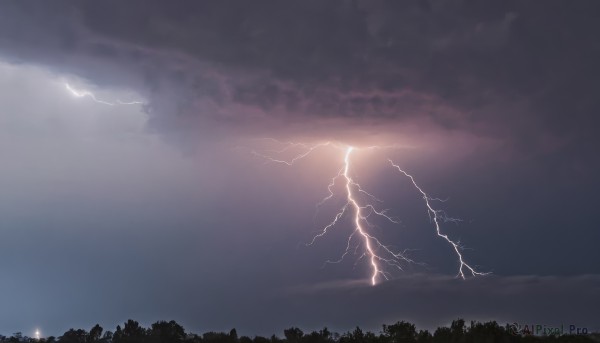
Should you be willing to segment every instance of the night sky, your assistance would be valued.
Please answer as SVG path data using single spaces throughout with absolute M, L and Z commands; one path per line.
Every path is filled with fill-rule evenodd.
M 592 1 L 51 1 L 6 0 L 0 4 L 0 333 L 59 335 L 71 327 L 90 329 L 96 322 L 110 330 L 131 317 L 146 326 L 158 320 L 175 320 L 193 332 L 236 329 L 242 334 L 280 334 L 287 326 L 344 331 L 357 326 L 378 331 L 381 324 L 407 320 L 429 330 L 457 319 L 586 326 L 591 331 L 600 329 L 600 231 L 598 225 L 600 182 L 600 2 Z M 327 193 L 327 185 L 344 165 L 344 152 L 327 145 L 290 166 L 266 161 L 257 151 L 275 154 L 289 142 L 316 144 L 327 141 L 357 147 L 386 146 L 390 148 L 358 151 L 352 155 L 352 176 L 400 221 L 399 225 L 374 219 L 371 233 L 418 261 L 371 287 L 369 264 L 354 254 L 338 264 L 323 264 L 342 255 L 352 226 L 350 215 L 313 246 L 304 245 L 332 219 L 344 199 L 336 197 L 316 213 L 315 206 Z M 421 195 L 387 162 L 389 157 L 412 175 L 431 196 L 448 200 L 434 204 L 461 223 L 443 223 L 442 230 L 464 246 L 464 259 L 488 276 L 456 278 L 458 262 L 451 248 L 436 236 Z M 288 159 L 303 151 L 299 146 L 277 155 Z

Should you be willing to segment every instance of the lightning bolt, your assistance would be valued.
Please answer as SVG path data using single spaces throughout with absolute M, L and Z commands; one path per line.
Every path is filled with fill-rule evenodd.
M 419 264 L 406 255 L 406 250 L 399 252 L 384 244 L 369 231 L 375 226 L 369 222 L 369 216 L 378 216 L 394 224 L 400 223 L 397 219 L 388 215 L 386 209 L 381 210 L 374 204 L 383 202 L 365 189 L 351 177 L 351 159 L 353 151 L 376 149 L 388 149 L 396 146 L 372 146 L 361 149 L 333 142 L 324 142 L 311 145 L 302 143 L 288 142 L 283 143 L 276 140 L 270 139 L 285 146 L 281 149 L 268 151 L 277 154 L 284 153 L 294 149 L 303 149 L 303 151 L 290 159 L 277 158 L 270 155 L 253 150 L 253 154 L 262 158 L 269 162 L 284 164 L 290 166 L 307 157 L 317 149 L 328 146 L 344 151 L 343 167 L 339 171 L 331 180 L 327 187 L 328 194 L 317 205 L 317 211 L 325 203 L 334 197 L 334 187 L 340 178 L 343 182 L 346 201 L 330 222 L 317 233 L 307 245 L 312 245 L 335 227 L 344 216 L 351 213 L 352 217 L 353 229 L 347 240 L 344 252 L 337 260 L 327 260 L 326 263 L 341 263 L 350 252 L 356 254 L 359 248 L 363 246 L 363 252 L 358 258 L 356 263 L 367 257 L 371 271 L 370 278 L 372 286 L 382 279 L 389 280 L 392 275 L 382 266 L 386 266 L 403 271 L 404 264 Z M 459 266 L 458 276 L 466 279 L 465 270 L 473 276 L 480 276 L 488 274 L 480 272 L 465 262 L 461 252 L 462 247 L 441 231 L 441 222 L 456 222 L 460 220 L 448 216 L 441 210 L 436 210 L 431 206 L 430 201 L 446 201 L 442 199 L 429 197 L 417 184 L 412 176 L 404 171 L 390 159 L 388 159 L 391 165 L 411 180 L 413 185 L 421 194 L 425 202 L 427 211 L 435 227 L 437 235 L 442 238 L 451 245 L 458 258 Z M 371 200 L 366 202 L 364 197 Z
M 480 275 L 486 275 L 490 273 L 477 272 L 475 269 L 465 262 L 461 253 L 461 246 L 449 238 L 448 235 L 442 233 L 440 227 L 440 220 L 442 219 L 446 221 L 454 221 L 457 219 L 449 218 L 444 214 L 446 213 L 434 209 L 430 204 L 430 200 L 441 200 L 441 199 L 429 197 L 418 185 L 412 176 L 403 170 L 390 159 L 388 159 L 391 165 L 404 175 L 409 178 L 414 186 L 421 194 L 425 202 L 428 213 L 432 219 L 438 236 L 442 238 L 450 244 L 455 252 L 459 260 L 459 269 L 458 276 L 465 278 L 464 269 L 466 268 L 473 276 Z
M 125 102 L 118 99 L 114 103 L 103 100 L 96 97 L 92 92 L 85 90 L 78 90 L 74 88 L 67 83 L 64 84 L 66 88 L 73 96 L 81 98 L 88 97 L 97 103 L 110 106 L 121 105 L 134 105 L 145 104 L 140 101 L 133 101 Z

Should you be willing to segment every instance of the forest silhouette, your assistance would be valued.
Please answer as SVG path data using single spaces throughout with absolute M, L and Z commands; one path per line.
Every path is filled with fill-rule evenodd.
M 285 329 L 282 337 L 274 334 L 270 337 L 257 336 L 251 337 L 238 335 L 235 329 L 225 332 L 207 332 L 201 335 L 187 332 L 181 325 L 174 321 L 158 321 L 146 329 L 136 321 L 130 319 L 112 331 L 105 331 L 98 323 L 88 331 L 81 329 L 70 329 L 59 337 L 33 338 L 24 336 L 19 331 L 8 337 L 0 335 L 0 342 L 5 343 L 30 342 L 43 343 L 364 343 L 496 343 L 531 342 L 600 342 L 600 335 L 597 333 L 581 335 L 561 334 L 544 335 L 530 331 L 517 330 L 509 324 L 502 326 L 495 321 L 485 322 L 471 322 L 468 326 L 463 319 L 454 320 L 449 327 L 439 327 L 432 333 L 427 330 L 418 330 L 414 324 L 403 321 L 390 325 L 383 325 L 381 331 L 377 333 L 362 330 L 358 327 L 351 331 L 340 334 L 332 332 L 326 328 L 306 333 L 296 327 Z

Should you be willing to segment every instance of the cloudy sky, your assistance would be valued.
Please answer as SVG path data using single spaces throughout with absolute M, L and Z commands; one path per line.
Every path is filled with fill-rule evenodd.
M 0 333 L 59 335 L 71 327 L 89 328 L 97 322 L 109 330 L 130 317 L 146 325 L 161 319 L 175 319 L 193 332 L 237 328 L 241 334 L 272 334 L 292 325 L 314 330 L 326 326 L 342 332 L 357 325 L 378 331 L 380 324 L 408 320 L 430 329 L 456 318 L 580 326 L 598 330 L 600 298 L 600 232 L 597 221 L 600 90 L 600 4 L 594 1 L 423 1 L 223 1 L 215 2 L 116 1 L 4 1 L 0 8 Z M 352 252 L 341 264 L 323 264 L 341 257 L 352 229 L 352 213 L 342 218 L 328 236 L 306 246 L 344 203 L 343 186 L 317 214 L 314 207 L 327 193 L 327 185 L 344 165 L 345 145 L 388 147 L 352 153 L 352 177 L 382 202 L 399 224 L 374 219 L 370 233 L 418 261 L 369 286 L 370 263 Z M 450 246 L 437 237 L 423 200 L 405 177 L 389 166 L 388 157 L 401 166 L 432 196 L 448 200 L 434 205 L 462 222 L 442 224 L 442 231 L 463 245 L 465 261 L 490 276 L 455 279 L 459 264 Z M 336 145 L 322 147 L 290 166 L 266 161 L 260 153 L 286 160 L 304 152 L 302 145 L 279 153 L 289 141 L 316 144 L 329 141 Z

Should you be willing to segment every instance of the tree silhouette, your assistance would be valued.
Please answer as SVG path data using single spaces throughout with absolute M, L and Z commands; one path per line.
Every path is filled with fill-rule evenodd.
M 470 326 L 466 334 L 466 341 L 475 343 L 476 342 L 498 342 L 502 340 L 506 341 L 511 339 L 511 335 L 505 328 L 498 325 L 494 320 L 490 322 L 483 323 L 475 322 L 471 322 Z
M 98 324 L 96 324 L 90 331 L 88 337 L 88 342 L 95 342 L 99 341 L 103 331 L 103 328 Z
M 381 337 L 376 336 L 373 332 L 362 332 L 364 331 L 357 326 L 353 332 L 348 332 L 339 337 L 338 343 L 384 343 L 385 339 Z
M 450 329 L 451 333 L 451 342 L 456 343 L 461 343 L 465 342 L 465 321 L 462 319 L 458 319 L 452 321 Z
M 328 343 L 333 342 L 332 337 L 332 333 L 326 328 L 323 329 L 319 331 L 314 331 L 307 335 L 301 338 L 302 342 L 309 343 Z
M 400 321 L 395 324 L 391 325 L 383 325 L 383 330 L 384 334 L 387 338 L 388 342 L 393 343 L 416 343 L 417 334 L 415 325 L 404 321 Z
M 450 343 L 452 339 L 452 332 L 450 328 L 446 327 L 441 327 L 437 328 L 433 335 L 433 342 L 438 343 Z
M 70 329 L 56 340 L 52 336 L 38 340 L 24 336 L 21 332 L 16 332 L 10 337 L 0 336 L 0 343 L 146 343 L 405 343 L 542 343 L 546 342 L 557 343 L 587 343 L 600 342 L 600 334 L 544 336 L 523 335 L 510 330 L 508 325 L 504 327 L 493 321 L 483 323 L 471 321 L 468 327 L 463 319 L 455 319 L 449 327 L 438 327 L 433 334 L 426 330 L 417 331 L 415 325 L 401 320 L 391 325 L 383 325 L 382 333 L 376 334 L 356 327 L 352 332 L 347 332 L 341 335 L 333 333 L 326 328 L 306 334 L 299 328 L 294 327 L 284 330 L 284 340 L 274 335 L 269 338 L 258 336 L 251 338 L 247 336 L 238 337 L 237 330 L 231 329 L 228 333 L 222 332 L 207 332 L 201 335 L 195 334 L 186 334 L 185 329 L 174 321 L 157 321 L 147 329 L 143 327 L 136 321 L 130 319 L 124 323 L 123 329 L 119 324 L 114 333 L 107 331 L 102 335 L 104 329 L 97 324 L 88 332 L 82 329 Z
M 102 337 L 101 341 L 104 343 L 108 343 L 112 342 L 113 336 L 113 332 L 109 331 L 106 331 Z
M 202 338 L 202 342 L 205 343 L 233 343 L 235 342 L 233 338 L 230 334 L 228 334 L 221 332 L 208 332 L 203 334 Z M 236 337 L 237 339 L 237 335 L 236 333 Z
M 284 335 L 287 341 L 291 343 L 299 343 L 304 335 L 303 331 L 300 329 L 295 327 L 291 327 L 291 328 L 284 330 Z
M 82 329 L 74 330 L 76 329 L 70 329 L 62 335 L 58 340 L 59 343 L 86 343 L 87 337 L 88 339 L 88 332 Z
M 433 337 L 429 331 L 425 330 L 420 330 L 418 334 L 417 333 L 416 342 L 419 343 L 429 343 L 433 341 Z
M 16 332 L 9 338 L 9 342 L 19 342 L 21 341 L 23 337 L 21 332 Z
M 185 330 L 182 326 L 172 320 L 168 322 L 164 321 L 159 321 L 151 325 L 151 328 L 149 332 L 149 341 L 157 343 L 180 343 L 184 341 L 186 337 Z
M 274 341 L 267 338 L 259 336 L 257 336 L 251 341 L 254 343 L 271 343 Z
M 123 329 L 121 330 L 120 326 L 117 326 L 112 342 L 115 343 L 141 343 L 145 341 L 146 335 L 146 330 L 140 326 L 138 322 L 131 319 L 129 319 L 124 325 Z

